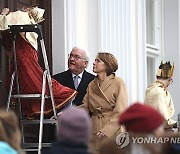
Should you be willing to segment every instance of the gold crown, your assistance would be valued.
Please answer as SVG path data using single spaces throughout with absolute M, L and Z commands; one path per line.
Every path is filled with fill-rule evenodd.
M 170 63 L 170 61 L 163 64 L 162 60 L 158 70 L 157 75 L 157 76 L 162 77 L 169 78 L 173 76 L 174 68 L 174 62 L 172 66 Z

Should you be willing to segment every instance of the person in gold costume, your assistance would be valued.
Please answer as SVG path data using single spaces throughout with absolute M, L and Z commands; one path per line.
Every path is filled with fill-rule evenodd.
M 156 82 L 148 86 L 146 90 L 145 97 L 145 101 L 144 99 L 145 104 L 151 105 L 152 106 L 158 110 L 164 117 L 165 119 L 164 124 L 164 128 L 167 130 L 171 130 L 172 128 L 177 126 L 177 122 L 172 119 L 171 119 L 174 114 L 175 111 L 173 101 L 170 93 L 168 90 L 169 85 L 173 82 L 174 63 L 173 62 L 172 66 L 170 62 L 165 62 L 164 64 L 162 61 L 158 69 L 158 71 L 156 77 L 157 78 Z

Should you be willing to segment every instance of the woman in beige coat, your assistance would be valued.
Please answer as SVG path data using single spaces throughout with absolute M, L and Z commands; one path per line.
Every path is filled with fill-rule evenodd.
M 92 137 L 89 144 L 90 148 L 93 152 L 94 153 L 98 153 L 99 149 L 100 146 L 103 141 L 108 138 L 111 137 L 117 133 L 122 131 L 122 127 L 118 125 L 117 121 L 120 114 L 121 113 L 125 110 L 128 105 L 128 99 L 126 87 L 123 80 L 115 75 L 115 73 L 118 68 L 118 64 L 116 59 L 112 54 L 108 53 L 98 53 L 98 54 L 93 64 L 93 72 L 97 73 L 97 75 L 94 80 L 90 83 L 87 89 L 87 93 L 85 96 L 83 100 L 83 104 L 81 106 L 85 107 L 88 111 L 92 113 L 93 132 Z

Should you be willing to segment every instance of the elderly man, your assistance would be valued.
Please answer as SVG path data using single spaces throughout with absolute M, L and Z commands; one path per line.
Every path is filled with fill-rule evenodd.
M 95 76 L 85 70 L 87 68 L 89 59 L 87 54 L 84 50 L 77 47 L 74 47 L 69 55 L 68 62 L 68 70 L 57 74 L 53 76 L 53 78 L 63 85 L 76 90 L 79 92 L 73 101 L 73 105 L 77 105 L 77 106 L 82 104 L 82 99 L 84 98 L 88 84 L 93 80 Z

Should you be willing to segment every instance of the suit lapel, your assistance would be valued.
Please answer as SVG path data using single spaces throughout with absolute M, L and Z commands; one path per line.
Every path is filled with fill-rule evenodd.
M 67 71 L 67 75 L 66 78 L 67 76 L 66 81 L 68 82 L 67 85 L 69 85 L 70 88 L 75 89 L 73 80 L 72 75 L 70 71 L 70 70 Z

